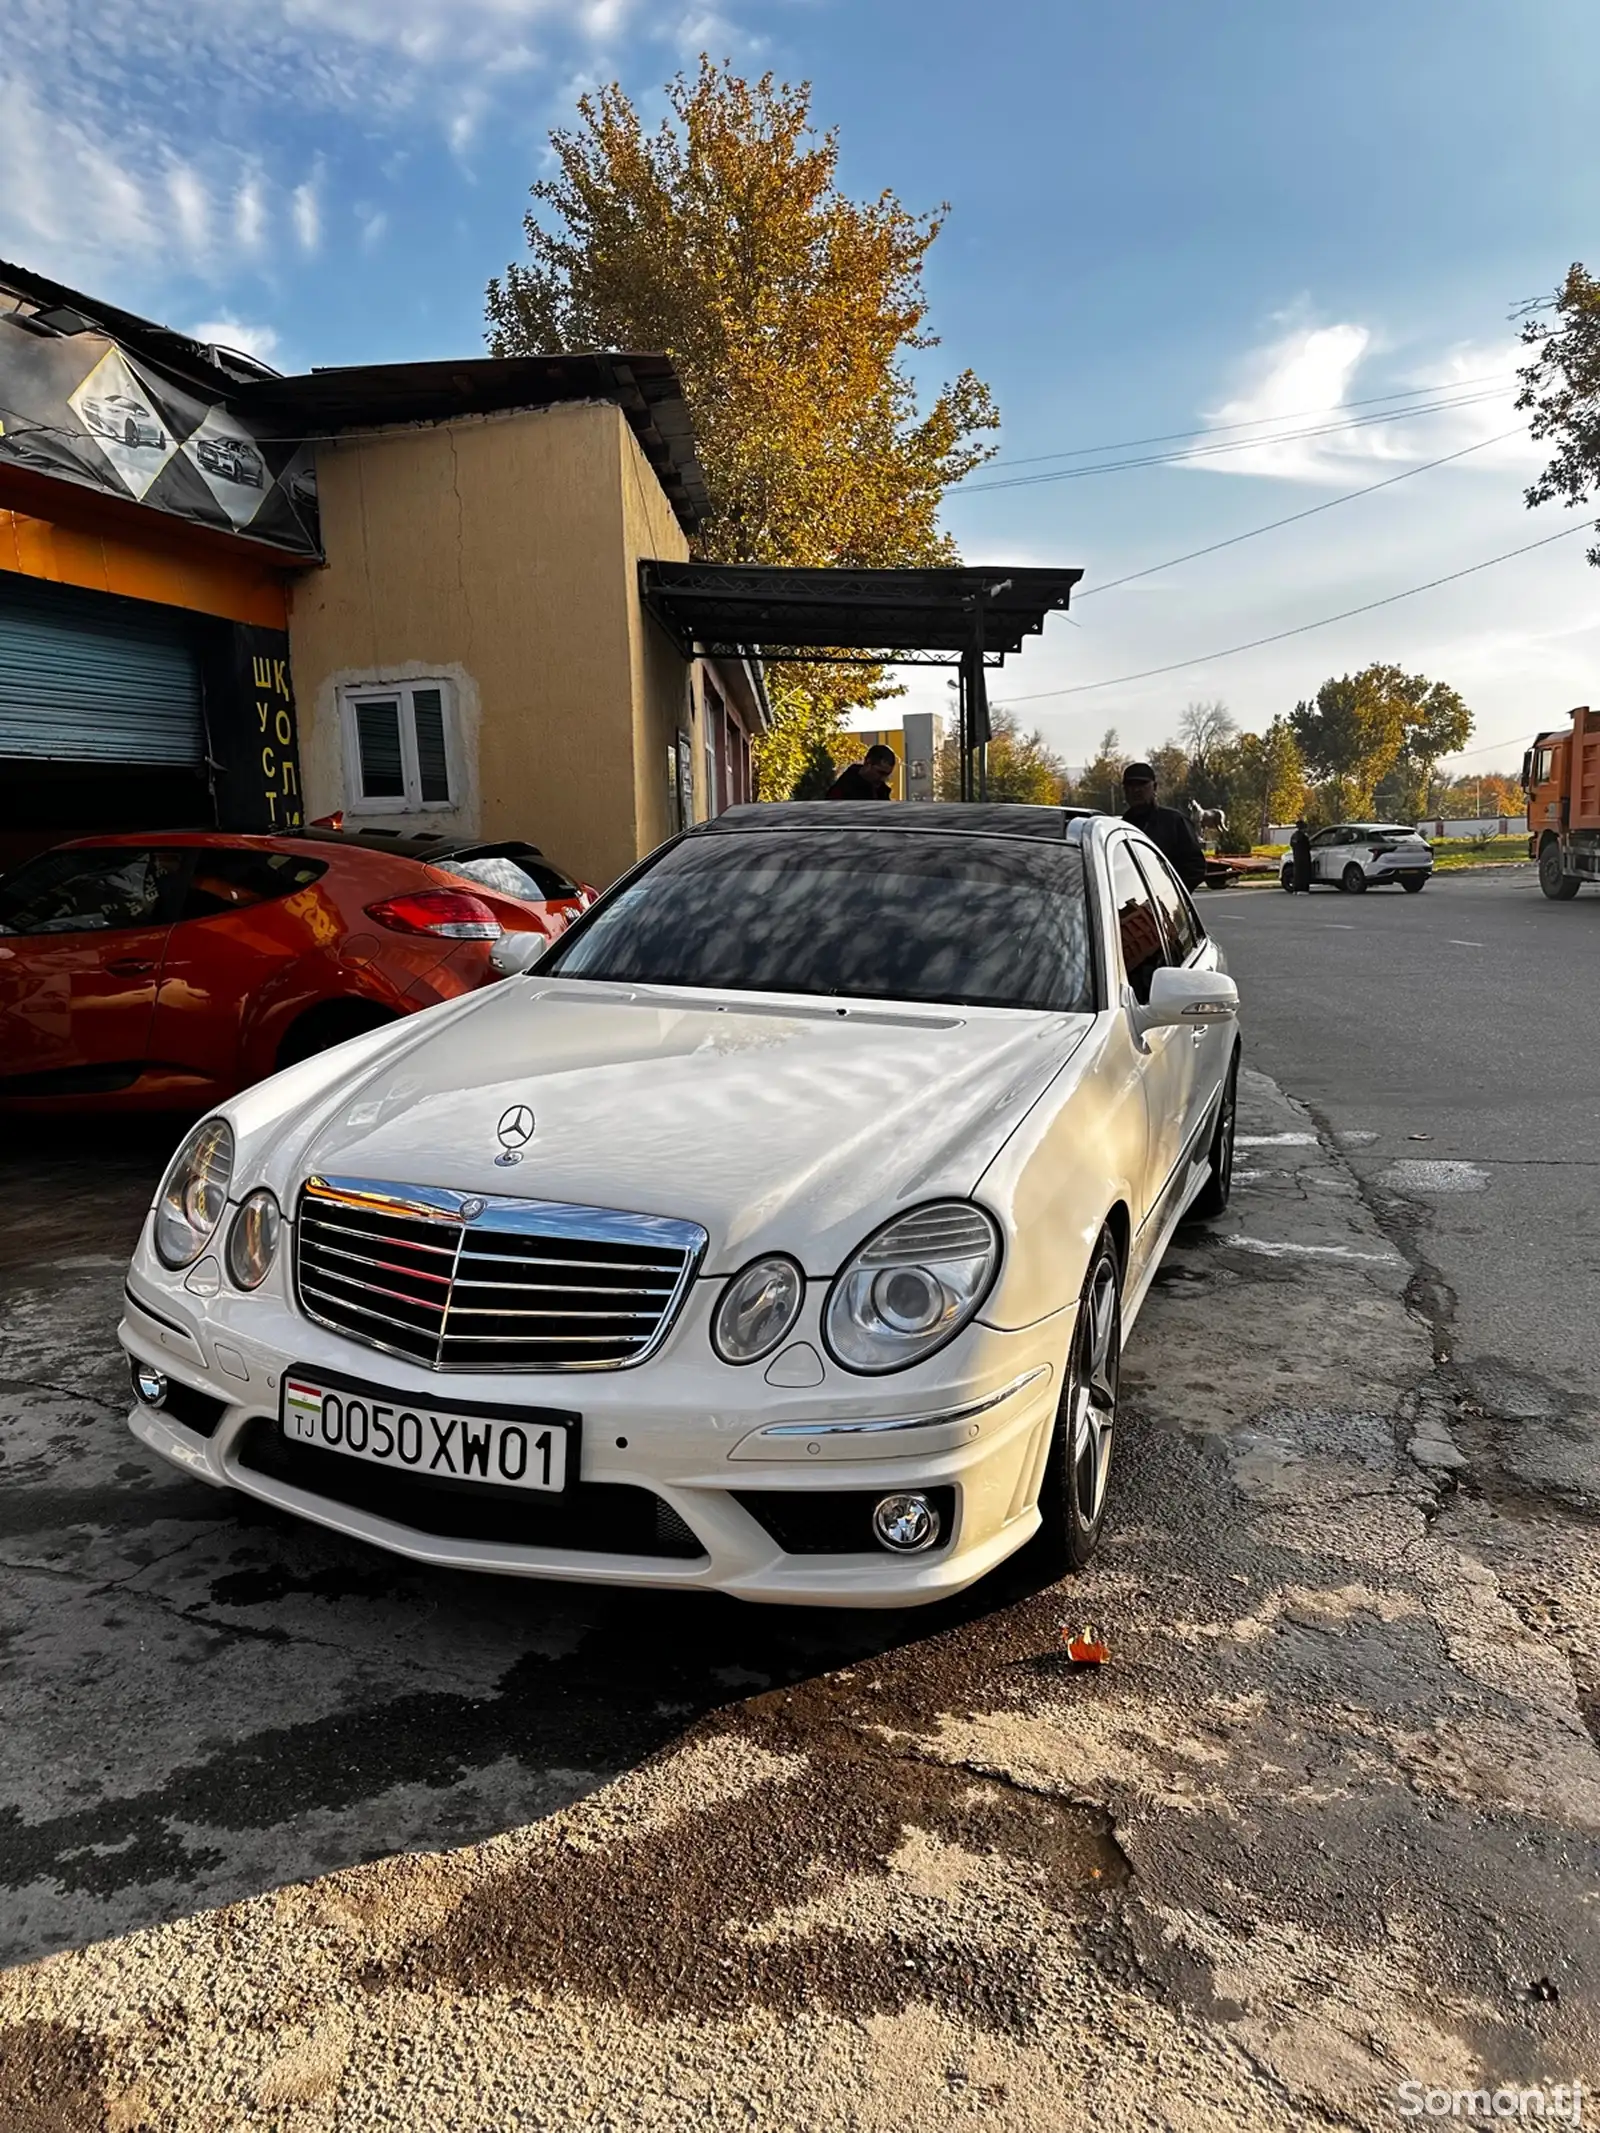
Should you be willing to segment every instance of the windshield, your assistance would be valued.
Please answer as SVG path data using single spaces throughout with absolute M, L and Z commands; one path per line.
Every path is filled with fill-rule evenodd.
M 1093 987 L 1082 862 L 1078 849 L 1038 841 L 888 830 L 727 833 L 684 840 L 576 927 L 539 965 L 538 974 L 707 988 L 1071 1011 L 1092 1009 Z

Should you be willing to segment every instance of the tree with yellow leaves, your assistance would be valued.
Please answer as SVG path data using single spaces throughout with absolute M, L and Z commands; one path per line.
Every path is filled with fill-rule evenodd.
M 810 84 L 750 83 L 703 56 L 696 77 L 668 84 L 669 117 L 651 133 L 618 84 L 580 98 L 577 127 L 551 134 L 556 174 L 533 185 L 526 258 L 488 286 L 489 345 L 499 355 L 601 348 L 665 350 L 677 364 L 693 414 L 714 512 L 697 545 L 709 560 L 856 568 L 951 564 L 959 557 L 937 520 L 943 492 L 993 452 L 981 439 L 999 423 L 988 387 L 965 370 L 923 412 L 903 357 L 937 343 L 927 331 L 923 265 L 947 210 L 916 216 L 890 192 L 855 202 L 837 188 L 838 136 L 812 129 Z M 880 670 L 808 664 L 773 671 L 778 728 L 763 752 L 762 787 L 781 798 L 809 751 L 837 731 L 844 710 L 888 695 Z

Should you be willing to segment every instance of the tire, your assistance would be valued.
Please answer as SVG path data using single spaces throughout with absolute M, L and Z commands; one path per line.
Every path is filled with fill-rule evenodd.
M 280 1043 L 276 1064 L 278 1071 L 299 1063 L 349 1039 L 385 1025 L 396 1018 L 387 1010 L 367 1001 L 349 999 L 322 1003 L 305 1013 L 293 1024 Z
M 1116 1419 L 1121 1343 L 1121 1262 L 1113 1232 L 1106 1227 L 1097 1240 L 1081 1294 L 1051 1448 L 1038 1503 L 1042 1524 L 1034 1545 L 1039 1569 L 1052 1581 L 1086 1568 L 1100 1539 L 1106 1507 Z
M 1559 842 L 1553 836 L 1541 847 L 1538 859 L 1538 874 L 1541 891 L 1547 899 L 1554 901 L 1569 901 L 1576 896 L 1581 885 L 1580 880 L 1564 873 Z
M 1230 1065 L 1209 1153 L 1210 1173 L 1201 1191 L 1190 1205 L 1187 1219 L 1208 1220 L 1220 1217 L 1227 1209 L 1231 1196 L 1237 1111 L 1238 1056 L 1237 1051 Z
M 1426 878 L 1414 878 L 1406 877 L 1401 880 L 1401 885 L 1405 893 L 1414 895 L 1420 893 L 1426 886 Z
M 1284 866 L 1280 872 L 1280 885 L 1284 892 L 1292 894 L 1296 893 L 1292 866 Z
M 1359 864 L 1352 862 L 1345 868 L 1341 878 L 1341 887 L 1346 893 L 1359 894 L 1366 892 L 1368 884 L 1366 876 Z

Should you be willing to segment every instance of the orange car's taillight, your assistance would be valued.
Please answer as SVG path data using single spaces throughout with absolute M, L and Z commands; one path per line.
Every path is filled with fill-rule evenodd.
M 503 930 L 491 907 L 474 895 L 450 890 L 428 890 L 398 896 L 366 907 L 368 916 L 384 927 L 404 934 L 460 940 L 498 940 Z

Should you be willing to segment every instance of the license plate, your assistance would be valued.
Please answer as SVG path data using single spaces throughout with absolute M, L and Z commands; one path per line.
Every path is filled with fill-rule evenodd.
M 339 1453 L 434 1481 L 479 1482 L 546 1493 L 564 1492 L 574 1460 L 578 1417 L 534 1410 L 435 1408 L 377 1388 L 319 1373 L 285 1372 L 280 1423 L 288 1441 Z

